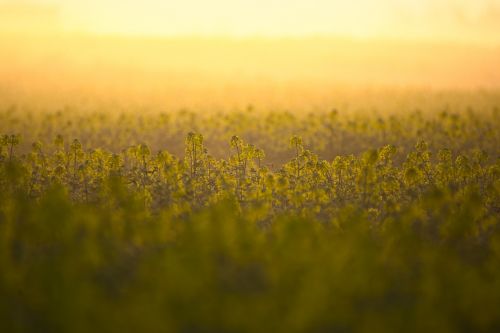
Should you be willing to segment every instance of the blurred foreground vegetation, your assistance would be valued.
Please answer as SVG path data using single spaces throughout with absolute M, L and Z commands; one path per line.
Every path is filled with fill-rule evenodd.
M 336 110 L 300 116 L 284 112 L 257 115 L 250 110 L 224 115 L 198 116 L 193 113 L 142 115 L 77 114 L 69 112 L 25 114 L 12 108 L 1 113 L 0 178 L 0 328 L 4 332 L 294 332 L 498 332 L 500 328 L 500 113 L 496 107 L 486 112 L 443 110 L 435 115 L 421 111 L 388 115 L 345 115 Z

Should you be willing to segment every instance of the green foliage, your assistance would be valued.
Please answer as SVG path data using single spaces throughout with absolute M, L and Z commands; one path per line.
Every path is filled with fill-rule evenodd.
M 500 164 L 498 148 L 477 140 L 478 134 L 461 125 L 478 123 L 446 114 L 436 126 L 444 126 L 461 145 L 444 146 L 441 134 L 396 140 L 386 131 L 384 142 L 352 143 L 353 150 L 345 154 L 314 153 L 316 147 L 328 147 L 335 133 L 322 139 L 309 133 L 285 139 L 286 160 L 279 164 L 270 163 L 258 137 L 219 134 L 226 139 L 225 154 L 210 154 L 210 141 L 196 132 L 187 132 L 183 150 L 171 153 L 144 143 L 123 146 L 116 151 L 92 142 L 92 134 L 70 141 L 62 134 L 37 137 L 32 145 L 23 147 L 20 135 L 1 135 L 0 148 L 0 326 L 1 332 L 106 332 L 141 331 L 166 332 L 495 332 L 500 330 Z M 416 113 L 408 124 L 393 117 L 376 120 L 380 128 L 402 134 L 419 131 L 426 120 Z M 325 120 L 331 131 L 369 131 L 371 122 L 363 117 L 343 124 L 337 110 Z M 276 114 L 270 130 L 274 131 L 294 117 Z M 311 132 L 325 133 L 322 123 L 316 120 Z M 484 136 L 498 137 L 498 127 L 483 131 Z M 401 132 L 403 125 L 415 129 Z M 279 134 L 273 139 L 279 145 Z

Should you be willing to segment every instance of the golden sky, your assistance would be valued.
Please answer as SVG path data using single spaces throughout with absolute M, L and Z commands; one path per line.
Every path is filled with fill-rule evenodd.
M 336 86 L 371 87 L 413 87 L 455 89 L 500 88 L 500 0 L 209 0 L 0 0 L 0 94 L 5 86 L 14 92 L 25 91 L 32 95 L 38 90 L 64 97 L 64 91 L 91 91 L 104 96 L 141 96 L 140 100 L 146 99 L 144 94 L 184 96 L 190 103 L 198 97 L 202 100 L 215 96 L 226 103 L 230 95 L 239 101 L 254 101 L 264 96 L 302 96 L 304 101 L 311 104 L 305 90 L 327 94 Z M 289 93 L 297 86 L 302 93 Z M 163 36 L 159 38 L 143 38 L 143 36 Z
M 325 35 L 367 37 L 384 37 L 410 39 L 444 39 L 454 41 L 500 43 L 500 0 L 301 0 L 84 0 L 0 0 L 0 4 L 5 3 L 51 4 L 58 8 L 62 26 L 67 30 L 92 32 L 104 34 L 219 36 L 296 36 Z

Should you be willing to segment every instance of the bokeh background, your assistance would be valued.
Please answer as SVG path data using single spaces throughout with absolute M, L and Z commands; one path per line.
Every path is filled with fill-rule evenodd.
M 169 110 L 177 110 L 182 108 L 231 109 L 251 104 L 259 109 L 282 108 L 328 107 L 345 96 L 346 91 L 400 90 L 496 90 L 500 83 L 500 0 L 431 0 L 350 1 L 262 0 L 170 1 L 148 0 L 141 1 L 5 0 L 0 2 L 0 38 L 2 45 L 0 56 L 0 94 L 4 105 L 24 103 L 47 109 L 73 103 L 99 104 L 105 101 L 113 108 L 141 105 Z

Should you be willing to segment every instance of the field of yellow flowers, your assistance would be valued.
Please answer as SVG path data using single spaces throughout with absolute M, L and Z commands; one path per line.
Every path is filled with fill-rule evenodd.
M 445 97 L 421 104 L 416 97 L 413 109 L 398 113 L 367 109 L 345 111 L 340 107 L 321 107 L 316 112 L 268 111 L 248 107 L 229 112 L 201 113 L 184 109 L 176 112 L 88 111 L 72 105 L 60 110 L 40 112 L 14 105 L 0 109 L 0 331 L 4 332 L 467 332 L 496 332 L 500 331 L 500 95 L 492 92 L 476 104 L 457 103 Z

